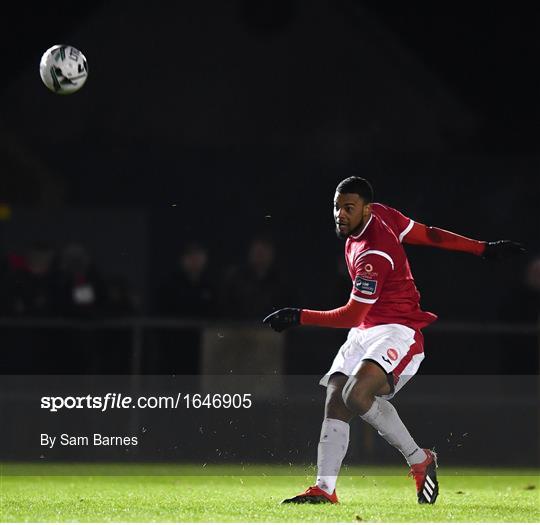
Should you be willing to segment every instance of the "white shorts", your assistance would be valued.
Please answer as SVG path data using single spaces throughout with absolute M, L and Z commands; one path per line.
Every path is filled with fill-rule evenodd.
M 390 384 L 394 386 L 391 394 L 379 396 L 389 400 L 398 392 L 417 371 L 424 357 L 423 336 L 421 332 L 399 324 L 386 324 L 365 329 L 353 328 L 349 331 L 346 342 L 342 345 L 335 358 L 330 369 L 320 382 L 321 386 L 327 386 L 330 376 L 335 373 L 340 373 L 350 377 L 357 374 L 363 360 L 370 360 L 376 362 L 388 375 Z

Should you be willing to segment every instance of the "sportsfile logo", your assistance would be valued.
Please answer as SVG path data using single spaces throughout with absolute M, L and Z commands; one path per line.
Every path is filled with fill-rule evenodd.
M 108 393 L 103 396 L 93 396 L 89 394 L 85 396 L 45 396 L 41 397 L 41 408 L 49 410 L 49 412 L 57 412 L 63 409 L 95 409 L 104 412 L 110 409 L 145 408 L 177 408 L 181 397 L 181 393 L 177 394 L 176 398 L 172 396 L 161 396 L 139 397 L 134 400 L 131 396 L 127 396 L 120 393 Z

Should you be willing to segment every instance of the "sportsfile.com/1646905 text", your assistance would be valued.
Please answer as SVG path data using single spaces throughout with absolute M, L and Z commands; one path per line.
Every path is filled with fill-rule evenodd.
M 202 393 L 183 393 L 179 392 L 174 396 L 141 396 L 133 397 L 119 393 L 110 393 L 100 396 L 93 395 L 63 396 L 41 396 L 41 408 L 53 413 L 61 410 L 84 409 L 100 410 L 104 412 L 110 409 L 192 409 L 212 408 L 217 409 L 230 409 L 251 408 L 253 404 L 252 393 Z

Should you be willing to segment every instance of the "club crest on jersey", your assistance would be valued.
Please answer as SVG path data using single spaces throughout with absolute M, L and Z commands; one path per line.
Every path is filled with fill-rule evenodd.
M 393 361 L 397 360 L 398 356 L 398 352 L 395 349 L 391 348 L 387 350 L 387 354 L 389 358 Z
M 370 295 L 375 294 L 377 286 L 377 281 L 372 279 L 367 279 L 362 276 L 357 276 L 355 280 L 355 284 L 354 285 L 356 290 L 365 294 Z

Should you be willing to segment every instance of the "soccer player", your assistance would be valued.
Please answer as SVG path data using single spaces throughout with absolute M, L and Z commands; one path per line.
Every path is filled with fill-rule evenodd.
M 263 320 L 278 332 L 297 325 L 308 325 L 350 329 L 347 339 L 338 352 L 328 372 L 319 383 L 327 388 L 324 418 L 318 448 L 318 473 L 315 486 L 282 503 L 338 503 L 335 489 L 338 475 L 349 444 L 349 421 L 358 415 L 378 431 L 381 436 L 402 454 L 410 467 L 410 474 L 415 479 L 418 503 L 435 504 L 439 491 L 436 473 L 437 457 L 432 450 L 421 448 L 415 441 L 389 401 L 417 371 L 424 356 L 422 329 L 437 319 L 436 315 L 422 310 L 419 304 L 420 295 L 415 285 L 403 244 L 424 245 L 470 253 L 488 259 L 497 259 L 526 250 L 518 243 L 506 240 L 491 242 L 477 241 L 434 227 L 429 227 L 406 217 L 398 211 L 382 204 L 373 202 L 373 189 L 367 180 L 354 176 L 339 182 L 334 197 L 334 216 L 337 236 L 345 241 L 345 257 L 352 284 L 350 299 L 345 306 L 327 312 L 286 307 L 272 313 Z

